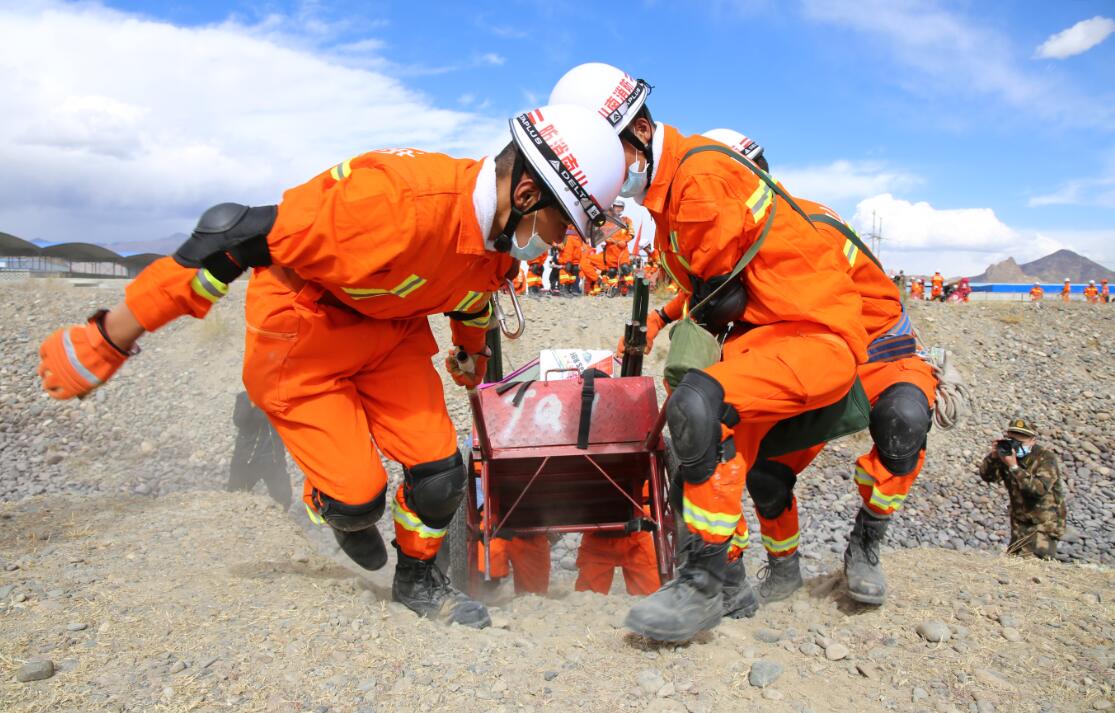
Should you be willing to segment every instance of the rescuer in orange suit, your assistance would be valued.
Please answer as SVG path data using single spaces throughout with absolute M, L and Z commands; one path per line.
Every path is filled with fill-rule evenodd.
M 924 279 L 916 278 L 911 285 L 911 297 L 916 300 L 920 301 L 924 299 Z
M 1044 291 L 1039 282 L 1035 282 L 1029 293 L 1032 302 L 1039 302 L 1043 300 L 1044 296 Z
M 872 407 L 870 429 L 874 443 L 871 451 L 857 460 L 855 479 L 862 501 L 845 554 L 845 567 L 850 597 L 863 603 L 882 604 L 887 587 L 879 562 L 879 548 L 894 513 L 901 507 L 922 466 L 937 384 L 929 365 L 917 355 L 917 344 L 897 287 L 843 219 L 827 206 L 801 198 L 794 199 L 816 228 L 844 258 L 844 265 L 861 297 L 863 308 L 861 319 L 869 339 L 867 363 L 858 366 L 858 373 Z M 825 446 L 818 444 L 809 449 L 758 461 L 748 474 L 747 488 L 755 507 L 768 560 L 767 575 L 758 589 L 762 601 L 782 601 L 803 585 L 798 554 L 800 538 L 797 503 L 793 490 L 798 476 Z M 718 140 L 766 170 L 770 169 L 761 146 L 741 133 L 728 129 L 715 129 L 704 136 Z M 729 557 L 740 557 L 750 542 L 746 520 L 739 520 Z M 747 614 L 732 608 L 732 597 L 725 595 L 725 614 Z
M 649 532 L 640 531 L 632 533 L 599 533 L 587 532 L 583 535 L 576 562 L 578 574 L 574 587 L 576 591 L 591 591 L 603 594 L 610 593 L 615 568 L 621 568 L 627 593 L 634 596 L 644 596 L 654 593 L 661 586 L 653 537 Z
M 497 581 L 511 575 L 515 593 L 545 595 L 548 590 L 550 579 L 550 540 L 544 535 L 531 535 L 533 536 L 493 537 L 491 541 L 491 552 L 488 557 L 489 575 L 491 579 Z M 485 570 L 485 555 L 483 542 L 476 542 L 476 570 L 482 574 Z
M 943 295 L 944 279 L 940 272 L 936 271 L 932 277 L 931 300 L 937 300 L 941 299 Z
M 564 294 L 571 297 L 577 294 L 577 282 L 580 271 L 580 264 L 583 247 L 581 238 L 571 228 L 566 234 L 558 259 L 561 268 L 559 283 Z
M 1067 277 L 1064 281 L 1062 289 L 1060 293 L 1062 302 L 1068 303 L 1071 299 L 1071 281 Z
M 600 294 L 605 264 L 604 251 L 595 249 L 586 244 L 582 246 L 582 255 L 580 261 L 580 273 L 582 277 L 582 287 L 585 295 L 595 296 Z
M 1099 290 L 1096 286 L 1095 281 L 1091 280 L 1088 285 L 1084 288 L 1083 294 L 1087 302 L 1093 304 L 1099 304 Z
M 1110 303 L 1110 290 L 1107 278 L 1105 278 L 1101 280 L 1100 298 L 1103 303 Z
M 363 568 L 378 569 L 387 562 L 386 548 L 375 527 L 388 499 L 386 474 L 378 453 L 403 464 L 405 480 L 391 498 L 398 555 L 392 597 L 422 616 L 435 616 L 481 628 L 491 621 L 485 607 L 452 588 L 433 560 L 465 490 L 466 473 L 432 357 L 438 350 L 426 317 L 440 313 L 449 315 L 454 348 L 444 362 L 455 383 L 472 388 L 482 380 L 489 354 L 484 341 L 492 310 L 489 297 L 519 261 L 534 259 L 559 239 L 570 222 L 583 234 L 599 223 L 622 182 L 623 158 L 620 143 L 607 123 L 576 107 L 543 107 L 510 120 L 511 143 L 493 159 L 471 160 L 408 149 L 375 151 L 347 160 L 284 194 L 280 205 L 251 207 L 226 202 L 205 211 L 190 238 L 173 255 L 151 264 L 127 287 L 124 304 L 93 315 L 87 323 L 54 331 L 40 346 L 42 385 L 54 399 L 86 396 L 138 352 L 137 338 L 182 316 L 204 317 L 240 274 L 254 267 L 247 294 L 244 382 L 253 403 L 263 409 L 306 476 L 304 498 L 310 517 L 331 527 L 342 549 Z
M 681 514 L 688 533 L 677 578 L 631 608 L 625 626 L 655 640 L 678 641 L 715 626 L 722 619 L 724 582 L 746 587 L 742 565 L 729 572 L 727 562 L 728 545 L 741 516 L 741 499 L 747 471 L 755 463 L 761 439 L 777 421 L 840 401 L 854 384 L 857 364 L 866 360 L 867 338 L 860 319 L 862 303 L 836 249 L 754 173 L 714 142 L 699 136 L 684 137 L 672 127 L 652 121 L 645 101 L 651 86 L 609 65 L 591 63 L 571 69 L 553 89 L 551 101 L 586 106 L 609 120 L 623 141 L 628 169 L 621 194 L 642 203 L 656 222 L 656 241 L 665 267 L 682 290 L 658 315 L 661 322 L 677 319 L 688 300 L 701 300 L 722 282 L 765 230 L 765 241 L 740 277 L 730 281 L 701 314 L 710 331 L 718 332 L 734 321 L 750 327 L 733 331 L 725 344 L 723 360 L 703 370 L 691 369 L 677 385 L 665 407 L 681 482 Z M 714 149 L 686 156 L 694 148 L 712 145 Z
M 627 227 L 616 231 L 609 237 L 605 244 L 604 257 L 608 278 L 608 283 L 610 288 L 619 290 L 621 294 L 626 295 L 630 286 L 633 282 L 633 273 L 630 262 L 629 243 L 633 237 L 629 218 L 623 217 L 623 221 Z
M 549 253 L 544 253 L 533 259 L 527 263 L 526 283 L 528 295 L 536 297 L 540 297 L 542 293 L 543 277 L 545 269 L 544 266 Z

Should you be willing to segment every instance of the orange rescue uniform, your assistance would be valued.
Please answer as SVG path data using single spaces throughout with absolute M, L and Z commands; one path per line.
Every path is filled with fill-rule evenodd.
M 559 285 L 568 286 L 575 284 L 577 277 L 576 272 L 570 268 L 575 266 L 579 268 L 583 250 L 582 240 L 574 233 L 567 233 L 558 258 L 561 269 L 559 275 Z
M 897 286 L 871 258 L 861 252 L 853 242 L 833 226 L 818 221 L 816 228 L 845 258 L 844 265 L 862 300 L 862 324 L 872 342 L 884 336 L 905 319 Z M 864 506 L 878 515 L 888 516 L 900 508 L 921 469 L 924 458 L 924 448 L 914 470 L 900 476 L 890 473 L 880 459 L 877 447 L 873 445 L 871 451 L 857 459 L 855 478 Z M 928 364 L 915 354 L 896 360 L 859 364 L 858 373 L 872 407 L 886 389 L 898 383 L 912 383 L 924 393 L 932 409 L 937 383 Z M 788 556 L 797 551 L 800 535 L 796 497 L 786 510 L 775 518 L 767 519 L 757 512 L 764 547 L 770 555 L 777 557 Z M 772 458 L 790 468 L 795 475 L 800 474 L 824 447 L 823 443 L 812 448 Z M 737 558 L 750 543 L 746 520 L 741 519 L 733 538 L 729 558 Z M 808 216 L 824 215 L 844 223 L 836 213 L 824 205 L 801 198 L 794 199 Z
M 1071 299 L 1071 285 L 1069 282 L 1065 282 L 1060 293 L 1062 302 L 1069 302 Z
M 654 592 L 661 586 L 653 538 L 650 533 L 641 531 L 628 534 L 616 534 L 587 532 L 583 536 L 576 562 L 578 574 L 575 584 L 575 591 L 591 591 L 603 594 L 610 593 L 615 568 L 619 567 L 622 571 L 627 593 L 636 596 L 645 596 Z
M 1091 284 L 1085 287 L 1083 293 L 1085 298 L 1089 303 L 1096 304 L 1099 302 L 1099 290 L 1095 285 Z
M 943 293 L 943 288 L 944 282 L 943 278 L 939 272 L 938 272 L 933 275 L 932 279 L 931 298 L 936 299 L 940 297 Z
M 740 320 L 748 328 L 734 330 L 725 343 L 722 360 L 705 371 L 724 387 L 725 399 L 741 417 L 733 432 L 737 453 L 731 461 L 720 464 L 704 484 L 684 483 L 682 516 L 689 530 L 711 544 L 730 540 L 741 518 L 741 499 L 747 471 L 755 462 L 760 441 L 775 422 L 835 402 L 845 395 L 855 379 L 856 365 L 866 359 L 867 337 L 861 324 L 862 301 L 841 261 L 840 251 L 748 169 L 729 156 L 713 151 L 698 153 L 681 164 L 682 158 L 693 147 L 718 144 L 700 136 L 684 137 L 670 126 L 658 125 L 662 148 L 644 204 L 656 222 L 656 242 L 665 268 L 683 291 L 665 307 L 668 317 L 678 319 L 696 277 L 704 280 L 728 274 L 769 222 L 773 220 L 762 247 L 741 275 L 749 298 Z
M 582 252 L 580 263 L 584 294 L 595 295 L 599 294 L 602 277 L 605 266 L 605 257 L 603 252 L 590 249 L 588 246 L 584 246 Z
M 526 286 L 529 290 L 540 291 L 542 287 L 542 275 L 544 272 L 544 266 L 549 252 L 540 255 L 527 263 L 526 282 Z
M 1044 291 L 1042 287 L 1038 285 L 1034 285 L 1031 289 L 1029 293 L 1032 302 L 1041 301 L 1044 296 Z
M 344 505 L 366 505 L 384 497 L 387 480 L 379 453 L 408 467 L 444 459 L 457 453 L 456 433 L 447 414 L 441 380 L 430 358 L 439 351 L 426 317 L 452 311 L 469 318 L 451 321 L 453 342 L 471 352 L 482 351 L 491 311 L 489 298 L 513 264 L 509 256 L 487 250 L 472 200 L 483 163 L 413 150 L 366 153 L 344 162 L 285 193 L 267 240 L 273 266 L 255 269 L 247 289 L 244 382 L 252 401 L 264 410 L 305 475 L 304 501 L 315 520 L 326 496 Z M 127 287 L 126 303 L 146 331 L 154 331 L 182 314 L 203 317 L 228 287 L 215 284 L 207 271 L 184 268 L 169 257 L 154 262 Z M 401 485 L 392 501 L 397 543 L 406 555 L 428 560 L 436 554 L 445 530 L 427 525 L 408 505 Z

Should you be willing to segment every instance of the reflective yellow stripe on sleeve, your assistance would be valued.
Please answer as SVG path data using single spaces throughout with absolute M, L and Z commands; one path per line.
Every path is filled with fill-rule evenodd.
M 857 466 L 855 477 L 855 482 L 859 485 L 872 487 L 872 493 L 868 503 L 882 510 L 887 511 L 896 511 L 901 508 L 907 496 L 903 494 L 887 495 L 878 490 L 875 479 L 863 469 Z
M 228 285 L 215 278 L 207 269 L 201 268 L 195 274 L 190 283 L 191 289 L 197 294 L 212 303 L 216 303 L 220 299 L 228 293 Z
M 480 328 L 486 328 L 490 325 L 492 314 L 491 304 L 489 302 L 485 307 L 484 313 L 474 318 L 466 320 L 461 320 L 460 323 L 466 326 Z
M 424 285 L 428 281 L 413 273 L 397 286 L 389 289 L 379 288 L 343 288 L 344 292 L 354 300 L 359 300 L 390 295 L 405 298 Z
M 752 213 L 755 221 L 759 222 L 770 206 L 773 199 L 773 192 L 765 181 L 760 181 L 758 186 L 746 202 L 747 206 Z
M 340 181 L 351 175 L 351 159 L 350 159 L 336 165 L 330 169 L 330 176 L 336 181 Z
M 469 291 L 463 299 L 450 311 L 457 312 L 465 312 L 469 310 L 487 293 L 474 291 Z

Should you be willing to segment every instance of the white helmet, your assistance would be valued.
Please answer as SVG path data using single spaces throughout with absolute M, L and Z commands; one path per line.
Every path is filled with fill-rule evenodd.
M 1090 285 L 1094 285 L 1095 283 L 1095 281 L 1094 280 L 1090 280 L 1089 283 Z
M 533 171 L 544 183 L 560 208 L 582 237 L 588 239 L 594 225 L 603 225 L 605 218 L 604 206 L 608 206 L 618 195 L 626 169 L 622 144 L 606 121 L 582 107 L 566 105 L 548 105 L 519 115 L 509 121 L 513 140 Z M 508 238 L 522 214 L 513 209 L 512 217 L 504 231 Z M 537 210 L 547 204 L 533 207 Z
M 1034 284 L 1034 286 L 1040 286 L 1040 282 L 1036 281 L 1032 284 Z
M 549 104 L 572 104 L 596 111 L 611 124 L 617 134 L 622 132 L 645 104 L 652 87 L 643 80 L 633 78 L 622 70 L 604 63 L 586 63 L 577 66 L 565 73 L 553 88 L 549 100 Z
M 739 132 L 731 129 L 720 128 L 707 131 L 701 134 L 705 137 L 722 143 L 753 162 L 757 162 L 763 155 L 763 146 Z

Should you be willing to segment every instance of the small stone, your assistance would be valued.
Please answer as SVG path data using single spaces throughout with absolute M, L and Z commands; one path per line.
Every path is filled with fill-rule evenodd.
M 930 696 L 924 688 L 916 687 L 912 689 L 911 697 L 913 702 L 918 702 L 926 699 Z
M 1012 627 L 1003 627 L 1001 630 L 1001 634 L 1006 641 L 1014 642 L 1018 642 L 1022 640 L 1021 633 L 1016 629 Z
M 754 635 L 756 639 L 762 642 L 772 644 L 778 642 L 782 637 L 781 632 L 767 628 L 761 628 L 756 631 Z
M 792 612 L 794 615 L 799 617 L 808 613 L 812 610 L 812 605 L 805 601 L 799 600 L 793 603 L 791 607 Z
M 819 646 L 812 642 L 807 641 L 801 644 L 798 649 L 803 655 L 810 656 L 816 656 L 820 654 L 822 650 Z
M 558 671 L 548 670 L 543 673 L 543 677 L 545 681 L 553 681 L 558 675 Z
M 765 659 L 760 659 L 753 664 L 750 670 L 748 680 L 751 685 L 758 688 L 764 688 L 772 684 L 780 677 L 784 670 L 782 664 L 776 661 Z
M 855 667 L 858 673 L 865 678 L 872 679 L 878 678 L 877 670 L 869 664 L 865 663 L 857 663 Z
M 676 691 L 674 684 L 670 682 L 668 682 L 657 691 L 656 696 L 660 698 L 667 698 L 674 695 Z
M 0 599 L 3 599 L 9 596 L 16 586 L 13 584 L 7 584 L 9 585 L 0 586 Z
M 1101 699 L 1094 702 L 1092 706 L 1094 710 L 1104 711 L 1109 710 L 1113 707 L 1112 703 L 1107 700 Z
M 784 699 L 784 695 L 779 691 L 775 689 L 767 689 L 763 691 L 762 696 L 765 699 L 774 701 L 778 701 Z
M 658 671 L 651 669 L 645 669 L 636 674 L 636 684 L 645 692 L 649 695 L 655 695 L 666 683 L 664 678 Z
M 850 653 L 848 648 L 842 644 L 838 643 L 832 643 L 825 651 L 826 658 L 831 661 L 837 661 L 846 658 Z
M 992 669 L 984 668 L 978 668 L 973 670 L 972 675 L 980 682 L 993 687 L 1008 689 L 1012 689 L 1015 687 L 1000 673 Z
M 936 643 L 948 641 L 951 635 L 949 627 L 942 622 L 937 620 L 928 620 L 917 625 L 916 631 L 921 637 L 927 641 Z
M 54 675 L 55 671 L 54 665 L 52 661 L 48 659 L 34 659 L 23 664 L 17 672 L 16 679 L 19 682 L 29 682 L 48 679 Z
M 27 597 L 25 593 L 20 592 L 13 597 L 14 601 L 21 603 L 26 601 Z
M 75 632 L 82 631 L 88 628 L 88 624 L 82 623 L 71 623 L 67 624 L 66 628 L 68 631 Z
M 174 663 L 169 669 L 169 673 L 173 674 L 178 673 L 186 669 L 186 665 L 183 661 L 179 660 Z

